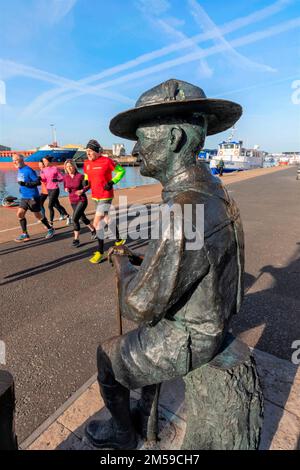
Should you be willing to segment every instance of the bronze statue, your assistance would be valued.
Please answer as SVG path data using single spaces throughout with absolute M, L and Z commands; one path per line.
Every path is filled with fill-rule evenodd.
M 196 250 L 188 250 L 186 239 L 181 225 L 179 236 L 175 217 L 170 218 L 171 231 L 177 231 L 177 236 L 150 241 L 144 258 L 137 256 L 126 247 L 114 247 L 110 252 L 119 282 L 119 302 L 121 314 L 139 324 L 136 329 L 118 337 L 111 338 L 99 347 L 97 352 L 99 385 L 102 397 L 112 416 L 108 422 L 92 421 L 86 427 L 87 438 L 97 447 L 108 447 L 133 450 L 137 444 L 137 436 L 129 401 L 130 390 L 142 388 L 142 396 L 133 418 L 144 428 L 157 390 L 156 384 L 180 376 L 184 376 L 193 370 L 212 361 L 222 346 L 227 333 L 231 317 L 239 311 L 243 296 L 244 242 L 242 226 L 238 208 L 218 179 L 211 175 L 209 167 L 203 162 L 196 164 L 196 156 L 204 144 L 205 137 L 229 129 L 242 115 L 242 106 L 229 101 L 206 98 L 202 89 L 186 82 L 171 79 L 153 88 L 142 95 L 134 108 L 119 114 L 110 122 L 110 129 L 115 135 L 138 141 L 134 150 L 141 157 L 141 174 L 158 179 L 163 186 L 162 197 L 163 203 L 169 207 L 191 205 L 193 222 L 197 205 L 204 205 L 204 244 Z
M 17 437 L 15 433 L 15 425 L 14 421 L 15 407 L 15 398 L 14 383 L 12 375 L 8 371 L 4 370 L 0 370 L 0 451 L 5 450 L 17 450 L 18 448 Z

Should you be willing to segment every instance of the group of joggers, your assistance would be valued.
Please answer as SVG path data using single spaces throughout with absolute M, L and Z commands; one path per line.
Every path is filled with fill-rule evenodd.
M 98 264 L 104 259 L 104 231 L 106 226 L 110 224 L 109 210 L 114 196 L 113 185 L 119 182 L 125 174 L 125 169 L 110 158 L 102 154 L 102 148 L 96 140 L 90 140 L 86 146 L 87 159 L 84 163 L 84 174 L 79 173 L 75 161 L 67 160 L 64 164 L 64 174 L 62 174 L 56 166 L 52 165 L 50 157 L 45 157 L 39 162 L 40 172 L 39 177 L 34 170 L 25 164 L 23 155 L 13 154 L 13 164 L 18 170 L 17 180 L 20 187 L 20 201 L 17 213 L 22 232 L 14 241 L 27 243 L 30 239 L 27 229 L 26 213 L 29 209 L 35 216 L 47 228 L 46 239 L 52 238 L 56 233 L 53 226 L 54 218 L 54 209 L 57 209 L 60 215 L 59 220 L 66 220 L 67 226 L 73 222 L 74 232 L 74 238 L 72 244 L 75 247 L 79 246 L 80 220 L 90 229 L 92 239 L 96 239 L 98 244 L 97 250 L 90 259 L 90 263 Z M 59 183 L 63 183 L 65 190 L 68 194 L 73 213 L 71 217 L 59 200 Z M 95 204 L 95 215 L 92 224 L 85 214 L 88 203 L 86 192 L 90 190 Z M 120 236 L 117 224 L 114 224 L 115 245 L 121 245 L 126 242 Z M 44 204 L 48 197 L 50 220 L 46 218 Z M 41 192 L 37 189 L 41 185 Z

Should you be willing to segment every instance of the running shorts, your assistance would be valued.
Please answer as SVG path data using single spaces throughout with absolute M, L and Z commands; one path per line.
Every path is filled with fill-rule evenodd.
M 41 212 L 40 197 L 36 197 L 36 198 L 27 199 L 23 199 L 23 198 L 20 200 L 19 207 L 25 210 L 29 210 L 32 212 Z
M 103 215 L 108 214 L 112 203 L 112 199 L 108 200 L 105 200 L 95 201 L 96 209 L 96 214 L 99 215 Z

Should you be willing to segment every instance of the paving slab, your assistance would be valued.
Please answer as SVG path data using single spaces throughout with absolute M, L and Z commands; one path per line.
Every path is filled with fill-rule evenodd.
M 300 434 L 300 368 L 290 362 L 253 348 L 265 402 L 265 411 L 260 450 L 297 450 Z M 97 383 L 95 381 L 49 426 L 45 429 L 41 428 L 40 436 L 23 448 L 30 450 L 52 449 L 79 450 L 89 450 L 93 448 L 84 435 L 84 428 L 90 419 L 108 419 L 109 413 L 100 397 Z M 184 381 L 180 378 L 163 383 L 161 391 L 159 410 L 159 443 L 150 443 L 139 440 L 138 450 L 177 450 L 181 448 L 186 428 L 186 408 L 184 400 Z M 133 392 L 133 401 L 138 398 L 138 392 Z

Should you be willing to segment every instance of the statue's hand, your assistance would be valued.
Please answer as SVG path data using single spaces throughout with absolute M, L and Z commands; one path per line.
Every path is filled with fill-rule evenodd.
M 125 245 L 121 246 L 115 246 L 111 247 L 108 251 L 108 258 L 109 262 L 113 265 L 113 261 L 112 257 L 115 256 L 126 256 L 128 257 L 133 256 L 133 252 Z

